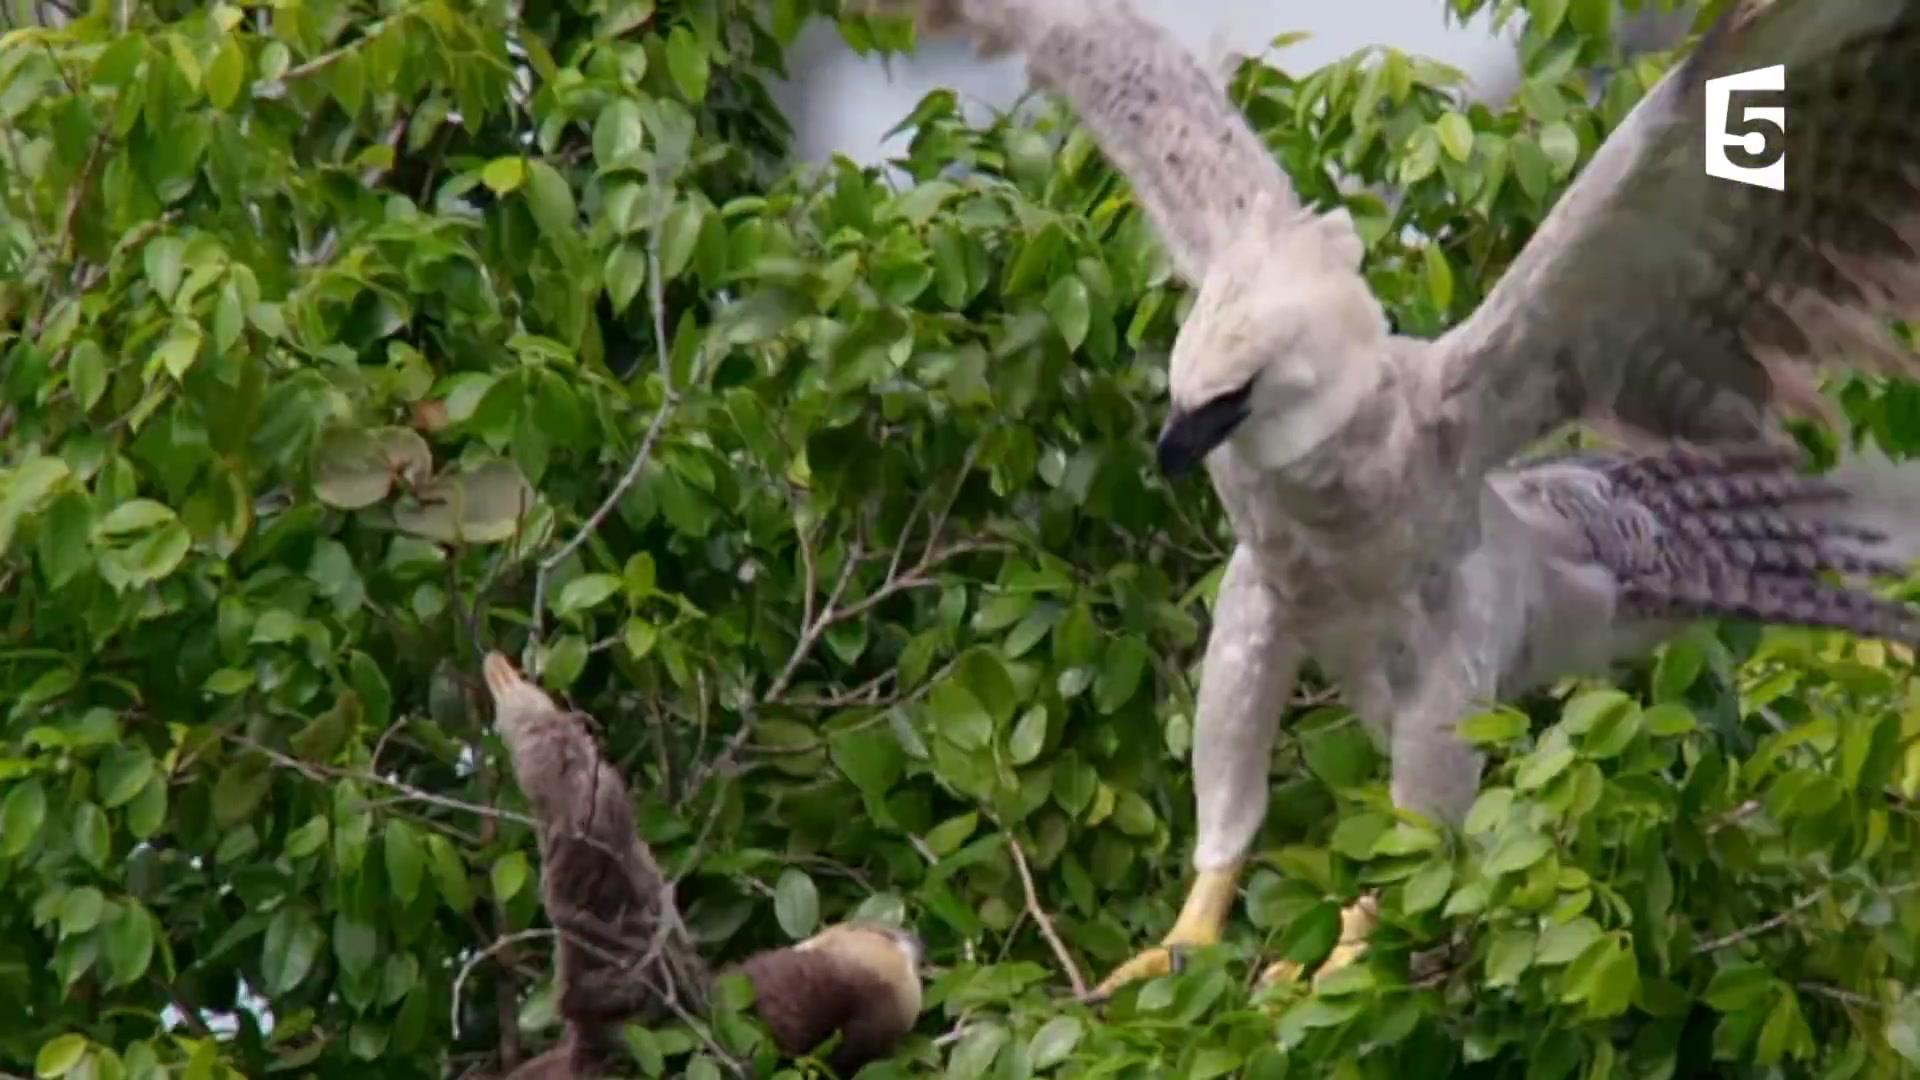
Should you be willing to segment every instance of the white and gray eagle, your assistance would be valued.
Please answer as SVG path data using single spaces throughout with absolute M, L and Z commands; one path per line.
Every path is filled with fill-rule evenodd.
M 1395 805 L 1457 824 L 1476 796 L 1482 760 L 1452 729 L 1479 706 L 1644 653 L 1690 618 L 1719 616 L 1827 627 L 1920 644 L 1920 615 L 1828 576 L 1900 575 L 1920 548 L 1920 475 L 1864 455 L 1823 478 L 1801 475 L 1777 414 L 1822 409 L 1815 362 L 1829 357 L 1875 373 L 1914 375 L 1920 362 L 1886 327 L 1920 306 L 1920 0 L 1738 0 L 1689 56 L 1655 86 L 1598 152 L 1477 311 L 1436 341 L 1394 335 L 1359 269 L 1364 247 L 1344 209 L 1318 215 L 1303 202 L 1210 72 L 1125 0 L 922 0 L 914 5 L 926 30 L 968 32 L 985 51 L 1023 52 L 1034 83 L 1063 93 L 1121 171 L 1197 296 L 1172 348 L 1170 413 L 1157 448 L 1169 473 L 1205 461 L 1238 541 L 1221 582 L 1203 665 L 1194 736 L 1198 878 L 1169 937 L 1112 974 L 1102 989 L 1168 968 L 1168 946 L 1217 941 L 1267 804 L 1271 747 L 1303 658 L 1313 658 L 1391 755 Z M 1706 175 L 1706 80 L 1779 63 L 1786 66 L 1785 190 L 1738 184 Z M 1641 451 L 1519 460 L 1545 436 L 1584 420 L 1635 436 Z M 1334 965 L 1352 959 L 1373 922 L 1367 902 L 1349 908 Z

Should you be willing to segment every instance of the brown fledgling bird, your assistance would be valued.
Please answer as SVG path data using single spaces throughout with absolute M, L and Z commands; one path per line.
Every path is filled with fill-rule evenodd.
M 680 921 L 657 861 L 637 833 L 627 787 L 602 756 L 581 715 L 565 712 L 496 651 L 482 663 L 495 710 L 495 726 L 509 748 L 512 767 L 538 826 L 543 905 L 560 938 L 556 962 L 558 1011 L 567 1026 L 562 1041 L 508 1074 L 507 1080 L 585 1080 L 614 1073 L 622 1059 L 619 1031 L 624 1023 L 652 1024 L 677 1009 L 700 1014 L 708 1008 L 712 976 Z M 797 945 L 757 953 L 736 967 L 754 985 L 754 1009 L 784 1056 L 810 1053 L 839 1037 L 827 1060 L 843 1076 L 892 1054 L 919 1017 L 923 947 L 914 933 L 880 924 L 835 924 Z

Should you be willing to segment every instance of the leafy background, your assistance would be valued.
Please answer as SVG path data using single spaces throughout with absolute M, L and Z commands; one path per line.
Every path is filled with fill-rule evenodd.
M 420 0 L 205 4 L 99 4 L 35 26 L 19 1 L 0 50 L 0 1069 L 44 1076 L 474 1076 L 534 1052 L 556 1033 L 533 841 L 473 676 L 481 649 L 509 649 L 598 720 L 694 929 L 724 958 L 857 914 L 913 922 L 939 967 L 917 1035 L 877 1076 L 1890 1076 L 1920 1061 L 1920 891 L 1914 888 L 1920 692 L 1909 653 L 1837 634 L 1702 627 L 1614 685 L 1578 684 L 1470 722 L 1497 762 L 1461 838 L 1394 820 L 1379 757 L 1333 696 L 1310 684 L 1276 754 L 1274 810 L 1229 941 L 1094 1012 L 1065 998 L 1167 928 L 1186 884 L 1194 672 L 1228 532 L 1203 480 L 1167 485 L 1150 466 L 1168 347 L 1188 298 L 1121 181 L 1057 104 L 977 128 L 943 92 L 921 101 L 898 169 L 795 168 L 765 83 L 818 0 L 597 0 L 527 6 Z M 1240 65 L 1231 90 L 1312 202 L 1352 207 L 1370 247 L 1366 270 L 1403 332 L 1433 334 L 1471 309 L 1585 158 L 1671 59 L 1618 60 L 1606 0 L 1449 0 L 1455 16 L 1491 6 L 1519 26 L 1527 80 L 1508 106 L 1466 105 L 1460 72 L 1384 48 L 1291 74 L 1281 52 Z M 637 1073 L 708 1078 L 772 1066 L 757 1030 L 724 1011 L 710 1026 L 631 1032 Z M 1369 961 L 1308 992 L 1249 993 L 1262 959 L 1324 955 L 1345 899 L 1379 886 L 1386 920 Z M 1835 386 L 1858 430 L 1898 453 L 1920 446 L 1920 392 L 1856 380 Z M 841 33 L 866 52 L 910 47 L 906 25 L 843 17 Z M 1409 974 L 1411 951 L 1452 943 L 1441 970 Z

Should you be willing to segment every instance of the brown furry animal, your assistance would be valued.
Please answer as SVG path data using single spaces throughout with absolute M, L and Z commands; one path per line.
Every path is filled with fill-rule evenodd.
M 602 756 L 579 716 L 561 712 L 544 692 L 521 677 L 510 661 L 496 651 L 484 658 L 484 675 L 495 705 L 496 727 L 507 744 L 515 774 L 539 826 L 543 905 L 560 936 L 555 972 L 565 1033 L 560 1043 L 511 1072 L 506 1080 L 583 1080 L 608 1074 L 621 1061 L 619 1031 L 625 1021 L 649 1025 L 670 1013 L 669 1003 L 694 1014 L 707 1008 L 712 976 L 679 922 L 657 863 L 637 834 L 626 786 Z M 829 1063 L 844 1076 L 891 1054 L 919 1016 L 921 945 L 915 934 L 887 926 L 849 923 L 829 927 L 796 946 L 759 952 L 738 967 L 754 986 L 756 1011 L 784 1055 L 806 1054 L 839 1035 Z
M 889 1057 L 903 1036 L 913 1027 L 921 1008 L 922 990 L 919 974 L 923 951 L 918 937 L 909 932 L 879 924 L 845 923 L 834 925 L 793 947 L 758 952 L 740 966 L 754 986 L 756 1010 L 785 1054 L 801 1053 L 821 1045 L 838 1032 L 842 1039 L 828 1060 L 837 1073 L 851 1075 L 868 1062 Z

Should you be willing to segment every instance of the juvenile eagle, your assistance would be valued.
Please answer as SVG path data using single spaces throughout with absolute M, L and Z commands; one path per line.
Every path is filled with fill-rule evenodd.
M 1359 269 L 1364 247 L 1346 211 L 1313 212 L 1207 70 L 1125 0 L 919 0 L 923 28 L 971 34 L 983 52 L 1020 51 L 1034 83 L 1063 93 L 1130 184 L 1196 298 L 1171 351 L 1171 410 L 1157 448 L 1169 473 L 1205 461 L 1238 540 L 1219 587 L 1195 716 L 1196 881 L 1169 936 L 1110 975 L 1101 990 L 1168 969 L 1168 946 L 1218 940 L 1246 854 L 1266 813 L 1270 749 L 1302 659 L 1312 656 L 1391 755 L 1394 804 L 1457 825 L 1476 796 L 1482 760 L 1452 729 L 1473 707 L 1646 652 L 1690 617 L 1728 616 L 1920 641 L 1913 610 L 1823 576 L 1900 574 L 1920 519 L 1920 478 L 1881 459 L 1857 458 L 1823 479 L 1801 476 L 1777 422 L 1784 411 L 1823 412 L 1814 362 L 1829 355 L 1876 373 L 1912 375 L 1920 365 L 1884 325 L 1920 302 L 1920 135 L 1920 0 L 1739 0 L 1606 141 L 1474 315 L 1434 341 L 1394 335 Z M 1766 138 L 1786 155 L 1783 191 L 1707 176 L 1707 80 L 1784 64 L 1787 125 Z M 1640 452 L 1516 460 L 1546 435 L 1583 419 L 1631 436 Z M 1373 921 L 1366 901 L 1349 908 L 1333 965 L 1351 960 Z M 1729 119 L 1749 117 L 1739 93 Z

